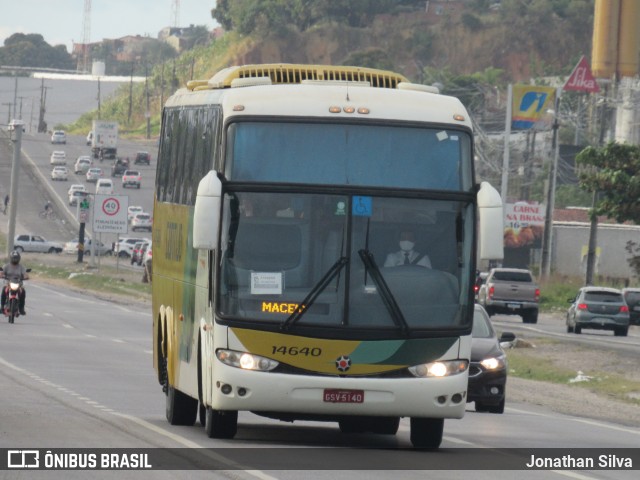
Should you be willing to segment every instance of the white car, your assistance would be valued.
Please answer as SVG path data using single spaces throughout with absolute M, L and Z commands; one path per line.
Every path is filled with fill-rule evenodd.
M 96 192 L 95 190 L 96 195 L 112 195 L 114 192 L 114 187 L 112 179 L 98 179 L 96 183 Z
M 53 165 L 66 165 L 66 153 L 63 151 L 53 151 L 50 158 L 50 164 Z
M 55 253 L 60 253 L 63 249 L 63 245 L 58 242 L 47 241 L 44 237 L 38 235 L 22 234 L 15 237 L 14 242 L 14 249 L 19 252 L 32 252 Z
M 139 230 L 143 230 L 152 231 L 152 218 L 150 214 L 144 212 L 135 214 L 131 221 L 131 230 L 134 231 Z
M 103 172 L 101 168 L 97 167 L 92 167 L 87 171 L 86 176 L 86 181 L 89 182 L 96 182 L 103 176 Z
M 64 166 L 56 166 L 52 169 L 51 176 L 52 181 L 60 180 L 61 181 L 67 181 L 68 179 L 68 169 Z
M 71 184 L 68 190 L 68 195 L 70 195 L 75 191 L 87 191 L 85 185 L 83 184 Z
M 131 186 L 139 189 L 141 185 L 141 176 L 139 171 L 133 170 L 126 170 L 122 177 L 122 187 L 125 188 Z
M 130 206 L 129 205 L 127 214 L 128 220 L 129 224 L 130 223 L 135 215 L 139 213 L 143 213 L 144 209 L 140 206 Z
M 74 173 L 79 174 L 85 174 L 92 165 L 92 161 L 90 156 L 81 156 L 77 158 L 74 167 Z
M 79 240 L 76 238 L 73 240 L 65 243 L 63 252 L 67 254 L 72 254 L 77 255 L 79 246 Z M 97 241 L 95 245 L 96 254 L 100 256 L 107 255 L 111 255 L 112 253 L 111 247 L 106 245 L 101 242 Z M 91 255 L 92 241 L 90 238 L 85 238 L 84 245 L 84 255 Z
M 120 257 L 131 257 L 135 244 L 139 242 L 150 242 L 150 240 L 146 238 L 121 238 L 119 242 L 115 246 L 114 254 L 116 254 Z
M 80 200 L 80 202 L 86 198 L 89 197 L 89 192 L 82 190 L 73 190 L 69 195 L 68 202 L 70 206 L 76 205 Z
M 86 145 L 89 146 L 92 144 L 93 138 L 93 131 L 89 131 L 86 138 Z
M 66 135 L 64 131 L 60 130 L 57 130 L 52 133 L 51 139 L 51 143 L 54 144 L 66 144 Z

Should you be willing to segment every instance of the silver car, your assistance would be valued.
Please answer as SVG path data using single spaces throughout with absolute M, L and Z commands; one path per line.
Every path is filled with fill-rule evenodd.
M 621 291 L 613 288 L 588 286 L 580 289 L 575 298 L 567 300 L 571 303 L 567 313 L 566 320 L 567 332 L 580 334 L 583 328 L 612 330 L 616 336 L 627 336 L 630 321 L 629 308 L 624 299 Z

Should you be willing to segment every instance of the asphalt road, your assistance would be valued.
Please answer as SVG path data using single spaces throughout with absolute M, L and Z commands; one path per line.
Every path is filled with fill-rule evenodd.
M 47 239 L 63 243 L 77 237 L 79 228 L 77 217 L 77 208 L 68 205 L 68 187 L 75 182 L 85 184 L 89 192 L 95 193 L 95 184 L 87 182 L 84 175 L 77 175 L 72 172 L 77 156 L 90 154 L 90 149 L 84 136 L 68 136 L 66 145 L 52 145 L 48 134 L 23 134 L 22 151 L 19 181 L 16 233 L 31 233 L 41 235 Z M 152 214 L 157 148 L 154 140 L 133 141 L 120 139 L 118 156 L 133 158 L 138 150 L 150 151 L 152 158 L 151 166 L 133 165 L 142 175 L 141 189 L 123 188 L 119 178 L 114 178 L 114 194 L 124 196 L 128 205 L 140 205 L 146 211 Z M 0 135 L 0 197 L 10 192 L 12 149 L 4 131 Z M 51 181 L 50 154 L 55 150 L 65 151 L 70 172 L 69 181 Z M 48 199 L 53 203 L 57 220 L 42 220 L 39 215 Z M 105 178 L 110 178 L 110 169 L 112 161 L 105 160 L 101 162 L 96 160 L 94 165 L 104 169 Z M 116 240 L 116 234 L 105 234 L 95 237 L 108 244 Z M 150 232 L 130 232 L 119 236 L 150 237 Z M 91 218 L 87 223 L 87 233 L 91 234 Z

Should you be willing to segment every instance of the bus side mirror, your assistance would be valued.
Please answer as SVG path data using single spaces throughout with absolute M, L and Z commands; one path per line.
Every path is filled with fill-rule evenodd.
M 215 171 L 212 170 L 199 182 L 195 204 L 193 224 L 193 248 L 213 250 L 217 247 L 217 241 L 219 225 L 222 188 L 222 184 Z
M 487 182 L 481 182 L 480 188 L 477 194 L 477 198 L 479 214 L 479 228 L 480 260 L 501 260 L 504 256 L 503 246 L 504 228 L 503 206 L 500 195 L 496 189 Z

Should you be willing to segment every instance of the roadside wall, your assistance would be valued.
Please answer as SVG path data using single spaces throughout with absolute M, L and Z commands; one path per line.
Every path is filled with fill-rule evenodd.
M 633 279 L 633 272 L 626 261 L 630 256 L 625 247 L 629 240 L 640 243 L 640 226 L 628 225 L 598 224 L 595 273 L 600 276 L 623 279 Z M 552 267 L 555 273 L 572 276 L 585 276 L 586 270 L 590 224 L 582 222 L 554 222 Z

